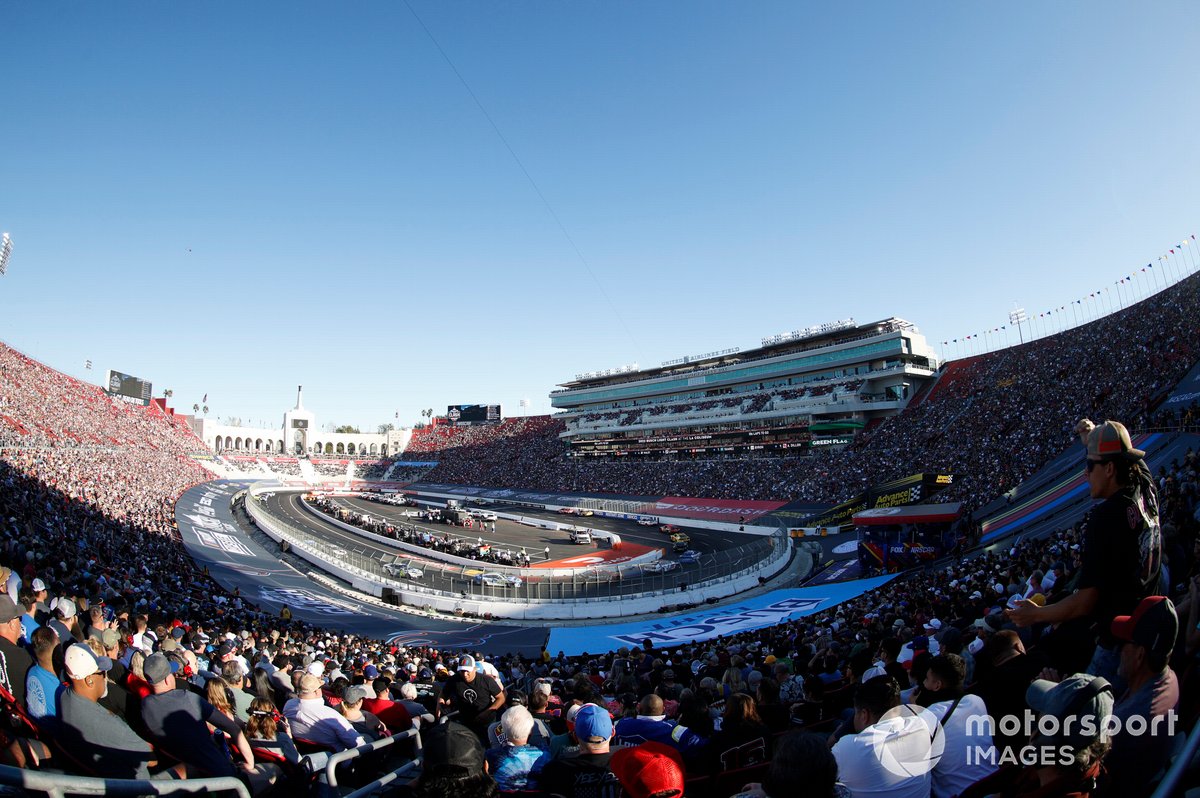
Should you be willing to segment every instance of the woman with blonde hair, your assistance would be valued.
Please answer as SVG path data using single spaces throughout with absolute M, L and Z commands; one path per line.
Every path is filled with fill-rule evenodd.
M 126 689 L 140 700 L 153 693 L 150 686 L 145 679 L 143 667 L 146 656 L 142 650 L 138 649 L 132 655 L 126 679 Z
M 206 684 L 206 700 L 217 710 L 232 720 L 236 720 L 236 713 L 230 688 L 227 682 L 221 677 L 212 677 Z
M 748 687 L 742 677 L 740 670 L 731 666 L 724 673 L 721 684 L 724 697 L 728 699 L 731 696 L 736 693 L 744 693 L 748 692 Z

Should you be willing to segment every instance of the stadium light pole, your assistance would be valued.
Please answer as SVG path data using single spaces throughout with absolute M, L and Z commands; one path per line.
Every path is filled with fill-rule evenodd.
M 9 233 L 5 232 L 0 238 L 0 276 L 6 273 L 12 250 L 12 241 Z
M 1009 315 L 1010 324 L 1016 324 L 1018 327 L 1020 342 L 1023 345 L 1023 330 L 1021 326 L 1022 323 L 1028 320 L 1024 308 L 1014 308 Z

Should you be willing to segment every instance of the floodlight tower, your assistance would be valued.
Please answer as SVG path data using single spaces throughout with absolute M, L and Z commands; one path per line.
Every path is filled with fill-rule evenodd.
M 1022 323 L 1028 320 L 1024 308 L 1014 308 L 1009 315 L 1009 322 L 1018 326 L 1019 335 L 1022 345 L 1023 343 L 1023 331 L 1021 327 Z
M 11 255 L 12 247 L 12 241 L 9 234 L 6 231 L 0 238 L 0 275 L 5 275 Z

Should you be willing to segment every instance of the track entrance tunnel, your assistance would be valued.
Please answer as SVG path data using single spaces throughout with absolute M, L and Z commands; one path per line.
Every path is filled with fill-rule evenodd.
M 857 555 L 864 572 L 875 571 L 895 573 L 941 557 L 953 549 L 959 542 L 959 522 L 961 515 L 961 503 L 933 504 L 868 509 L 854 515 L 853 520 L 857 535 Z

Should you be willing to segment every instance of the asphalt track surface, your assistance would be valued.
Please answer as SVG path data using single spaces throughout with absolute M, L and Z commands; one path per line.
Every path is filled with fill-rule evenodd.
M 687 530 L 696 549 L 707 555 L 700 565 L 683 565 L 667 573 L 645 573 L 636 566 L 623 566 L 620 580 L 586 569 L 578 569 L 578 577 L 569 580 L 529 577 L 520 587 L 505 587 L 476 584 L 473 577 L 477 573 L 497 570 L 492 563 L 482 562 L 472 567 L 450 564 L 381 544 L 349 531 L 301 506 L 301 493 L 278 492 L 261 503 L 268 514 L 297 529 L 302 529 L 343 550 L 344 555 L 378 561 L 381 574 L 384 563 L 400 563 L 421 569 L 423 576 L 406 581 L 448 594 L 463 594 L 474 599 L 511 599 L 604 598 L 649 591 L 665 591 L 664 605 L 672 592 L 705 577 L 746 567 L 765 557 L 765 549 L 743 553 L 736 552 L 737 545 L 762 538 L 701 530 Z M 524 545 L 535 565 L 545 561 L 542 552 L 549 546 L 551 560 L 567 559 L 595 549 L 570 543 L 565 531 L 546 530 L 500 519 L 495 531 L 482 536 L 503 548 L 518 550 Z M 626 541 L 669 549 L 669 542 L 657 527 L 643 527 L 633 522 L 595 517 L 573 518 L 550 512 L 526 512 L 527 508 L 519 508 L 523 515 L 617 532 Z M 479 538 L 481 532 L 441 523 L 424 522 L 403 516 L 404 508 L 356 498 L 338 499 L 346 508 L 394 523 L 413 525 L 439 537 L 448 534 L 469 539 Z
M 234 494 L 253 482 L 221 480 L 198 485 L 183 493 L 176 505 L 176 517 L 185 547 L 197 563 L 208 568 L 211 575 L 228 590 L 237 589 L 240 595 L 273 615 L 286 603 L 297 619 L 326 628 L 409 645 L 429 644 L 441 647 L 481 649 L 493 653 L 512 652 L 535 656 L 547 637 L 548 629 L 498 624 L 467 623 L 415 615 L 374 605 L 360 606 L 350 598 L 308 578 L 259 545 L 235 520 L 229 503 Z

